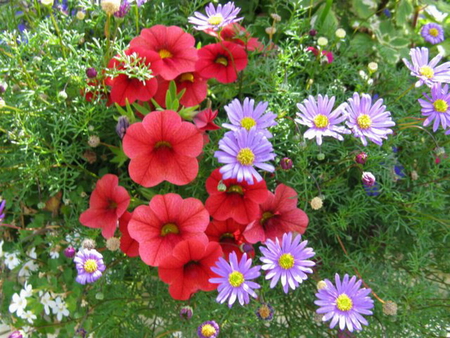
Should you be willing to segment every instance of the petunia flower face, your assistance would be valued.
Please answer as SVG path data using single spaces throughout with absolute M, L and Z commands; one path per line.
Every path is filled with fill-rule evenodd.
M 210 269 L 222 255 L 221 247 L 218 243 L 197 239 L 189 239 L 178 243 L 170 254 L 161 261 L 158 268 L 158 274 L 162 281 L 169 284 L 169 292 L 172 297 L 177 300 L 187 300 L 196 292 L 200 290 L 205 291 L 212 291 L 217 287 L 208 281 L 215 275 Z
M 264 242 L 268 239 L 275 240 L 275 238 L 281 239 L 284 233 L 293 232 L 304 233 L 308 225 L 309 219 L 305 212 L 297 207 L 298 198 L 295 190 L 283 184 L 277 186 L 274 194 L 270 192 L 268 197 L 265 202 L 260 205 L 260 211 L 257 220 L 249 224 L 244 232 L 244 236 L 247 241 L 251 243 Z
M 345 112 L 348 116 L 346 123 L 355 137 L 360 138 L 364 146 L 368 146 L 367 138 L 381 147 L 383 139 L 387 139 L 387 135 L 392 134 L 393 130 L 388 128 L 395 126 L 395 122 L 392 120 L 390 112 L 386 110 L 386 106 L 383 105 L 383 99 L 378 99 L 372 106 L 372 100 L 371 95 L 354 93 L 353 97 L 348 99 L 348 103 L 345 107 Z
M 212 44 L 207 45 L 198 50 L 198 60 L 195 66 L 195 69 L 202 77 L 207 79 L 214 78 L 219 82 L 224 83 L 231 83 L 237 80 L 238 72 L 246 68 L 248 61 L 247 53 L 240 45 L 225 41 L 220 43 Z
M 444 84 L 443 88 L 441 83 L 437 83 L 432 86 L 431 91 L 431 97 L 424 93 L 423 94 L 427 100 L 421 99 L 418 100 L 422 108 L 421 110 L 422 114 L 427 117 L 422 125 L 427 126 L 434 120 L 433 127 L 434 133 L 438 128 L 440 124 L 444 130 L 450 127 L 450 99 L 449 86 Z
M 88 227 L 95 228 L 101 228 L 103 237 L 108 238 L 113 237 L 117 227 L 118 219 L 125 213 L 130 201 L 130 197 L 126 189 L 118 185 L 119 180 L 116 175 L 106 174 L 98 181 L 94 190 L 91 195 L 89 205 L 89 209 L 82 213 L 79 218 L 80 223 Z
M 235 7 L 234 3 L 231 1 L 224 5 L 219 4 L 216 9 L 213 4 L 214 3 L 209 3 L 205 8 L 206 16 L 199 12 L 195 12 L 194 16 L 188 17 L 188 22 L 197 26 L 193 27 L 197 30 L 202 30 L 211 29 L 215 31 L 219 30 L 220 28 L 232 23 L 237 22 L 244 18 L 237 18 L 237 16 L 240 11 L 240 7 Z
M 268 192 L 265 180 L 251 184 L 245 181 L 238 182 L 237 179 L 224 179 L 219 169 L 215 169 L 206 182 L 206 189 L 210 196 L 208 198 L 205 203 L 205 207 L 213 218 L 220 221 L 224 221 L 229 218 L 233 219 L 237 222 L 243 224 L 247 224 L 251 222 L 258 216 L 259 208 L 259 204 L 263 203 L 268 197 Z
M 129 222 L 132 217 L 132 213 L 127 211 L 119 218 L 119 229 L 121 233 L 120 242 L 120 248 L 126 255 L 130 257 L 134 257 L 139 256 L 139 243 L 135 240 L 129 235 L 128 226 Z
M 188 107 L 194 106 L 200 104 L 206 98 L 208 89 L 207 80 L 203 78 L 196 72 L 187 72 L 179 75 L 175 80 L 176 85 L 178 93 L 185 89 L 185 92 L 180 100 L 180 102 L 183 106 Z
M 152 187 L 165 180 L 177 185 L 184 185 L 194 180 L 198 172 L 198 161 L 196 157 L 201 153 L 203 145 L 203 139 L 199 130 L 191 123 L 182 121 L 180 116 L 175 111 L 155 111 L 146 115 L 142 122 L 134 123 L 128 128 L 123 140 L 123 148 L 125 153 L 131 160 L 129 166 L 129 174 L 133 181 L 145 187 Z
M 327 95 L 323 97 L 319 93 L 317 99 L 311 96 L 304 100 L 302 104 L 297 104 L 298 109 L 301 111 L 297 113 L 298 119 L 294 120 L 300 124 L 307 126 L 309 129 L 304 133 L 304 137 L 308 139 L 316 138 L 317 144 L 322 145 L 322 137 L 327 136 L 333 137 L 343 142 L 343 138 L 341 134 L 350 134 L 351 132 L 343 126 L 339 125 L 341 123 L 345 121 L 347 117 L 344 111 L 345 104 L 339 106 L 337 109 L 333 110 L 335 100 L 334 96 L 329 99 Z
M 169 193 L 165 195 L 157 195 L 153 197 L 148 206 L 141 205 L 134 210 L 132 217 L 128 225 L 129 235 L 139 243 L 139 254 L 142 260 L 147 264 L 151 266 L 158 266 L 163 259 L 171 254 L 173 249 L 179 242 L 189 239 L 195 239 L 208 242 L 207 237 L 204 233 L 209 223 L 209 215 L 207 211 L 200 200 L 193 198 L 182 199 L 178 194 Z
M 138 37 L 131 40 L 130 44 L 131 48 L 139 47 L 145 50 L 152 51 L 158 53 L 159 59 L 153 62 L 152 66 L 156 73 L 166 80 L 172 80 L 182 73 L 191 72 L 195 70 L 195 64 L 198 58 L 197 54 L 197 50 L 194 46 L 195 40 L 193 36 L 187 33 L 179 27 L 175 26 L 169 26 L 157 25 L 150 28 L 143 29 Z
M 231 23 L 224 27 L 220 31 L 216 31 L 212 29 L 205 30 L 206 33 L 210 35 L 220 39 L 223 41 L 228 41 L 242 46 L 245 50 L 252 51 L 256 50 L 261 52 L 264 48 L 264 45 L 255 38 L 251 37 L 251 35 L 244 27 L 237 23 Z
M 238 223 L 230 218 L 224 221 L 212 220 L 208 226 L 205 232 L 211 242 L 215 242 L 219 243 L 222 248 L 225 257 L 229 257 L 230 252 L 235 252 L 239 260 L 242 256 L 243 252 L 240 246 L 245 242 L 242 234 L 246 226 L 246 225 Z
M 402 60 L 411 72 L 411 75 L 420 78 L 416 83 L 416 88 L 424 84 L 430 87 L 436 82 L 445 83 L 450 83 L 450 61 L 437 66 L 444 55 L 438 54 L 429 62 L 429 50 L 425 47 L 410 49 L 411 63 L 404 58 Z

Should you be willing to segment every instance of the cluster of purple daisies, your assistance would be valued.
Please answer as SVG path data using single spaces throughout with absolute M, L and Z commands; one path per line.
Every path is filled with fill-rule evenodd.
M 249 98 L 245 98 L 242 104 L 238 99 L 233 100 L 229 105 L 224 106 L 231 124 L 225 123 L 223 127 L 230 129 L 219 142 L 219 150 L 214 153 L 219 162 L 225 164 L 220 170 L 224 179 L 234 178 L 240 182 L 244 180 L 250 184 L 254 184 L 254 179 L 259 182 L 263 179 L 254 167 L 257 167 L 268 172 L 272 172 L 276 169 L 270 164 L 264 163 L 275 158 L 272 145 L 269 139 L 273 135 L 266 129 L 277 124 L 275 121 L 276 114 L 269 112 L 265 112 L 268 106 L 268 102 L 260 102 L 255 106 L 255 101 Z
M 393 133 L 392 129 L 388 128 L 395 126 L 389 111 L 387 111 L 382 99 L 378 99 L 372 105 L 372 97 L 367 94 L 362 94 L 354 93 L 353 97 L 348 99 L 348 102 L 343 103 L 334 110 L 335 97 L 328 98 L 327 94 L 323 97 L 320 93 L 317 98 L 310 96 L 297 106 L 300 111 L 297 114 L 298 118 L 296 122 L 309 128 L 304 134 L 304 138 L 311 139 L 316 138 L 317 145 L 321 145 L 323 137 L 330 136 L 342 141 L 343 137 L 342 134 L 348 134 L 352 133 L 355 137 L 360 138 L 364 146 L 368 144 L 367 139 L 381 146 L 383 139 L 387 139 L 387 135 Z M 346 126 L 340 124 L 345 122 Z

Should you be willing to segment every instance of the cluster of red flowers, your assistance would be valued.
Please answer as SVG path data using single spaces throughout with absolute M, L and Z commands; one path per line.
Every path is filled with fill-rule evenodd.
M 169 285 L 169 292 L 174 299 L 186 300 L 199 290 L 212 291 L 218 286 L 209 282 L 210 278 L 216 277 L 211 268 L 221 256 L 228 259 L 230 253 L 235 252 L 240 258 L 245 251 L 252 256 L 253 244 L 282 236 L 286 232 L 304 233 L 308 223 L 307 215 L 297 207 L 296 191 L 280 183 L 273 194 L 268 190 L 264 180 L 250 184 L 245 181 L 239 182 L 235 179 L 223 179 L 219 169 L 215 169 L 205 183 L 209 196 L 205 203 L 195 198 L 183 199 L 180 195 L 172 193 L 154 196 L 147 205 L 140 205 L 129 213 L 130 196 L 124 188 L 118 185 L 119 179 L 115 175 L 107 174 L 98 181 L 90 199 L 89 209 L 80 215 L 80 223 L 90 228 L 101 228 L 104 238 L 113 237 L 118 226 L 121 234 L 121 250 L 130 257 L 139 256 L 145 263 L 158 269 L 160 279 Z M 261 50 L 262 46 L 239 24 L 233 23 L 217 33 L 211 30 L 210 35 L 217 35 L 219 42 L 196 49 L 194 38 L 179 27 L 158 25 L 142 31 L 140 36 L 133 39 L 124 54 L 140 56 L 140 60 L 155 76 L 144 81 L 122 74 L 105 80 L 111 88 L 110 101 L 123 105 L 127 102 L 154 100 L 163 107 L 169 81 L 174 80 L 178 91 L 186 90 L 180 102 L 186 106 L 198 105 L 206 98 L 207 80 L 214 77 L 218 82 L 229 83 L 236 80 L 238 72 L 247 66 L 247 50 Z M 206 131 L 218 129 L 214 122 L 217 112 L 206 108 L 194 117 L 193 122 L 183 121 L 177 112 L 169 110 L 151 112 L 128 128 L 123 138 L 123 150 L 130 159 L 129 174 L 133 181 L 144 187 L 153 187 L 164 181 L 177 185 L 186 185 L 197 177 L 199 166 L 198 158 L 201 154 L 205 143 Z M 125 69 L 126 65 L 114 58 L 109 63 L 110 68 Z

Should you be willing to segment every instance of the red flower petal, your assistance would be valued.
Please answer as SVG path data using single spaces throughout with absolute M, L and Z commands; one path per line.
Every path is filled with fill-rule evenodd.
M 119 228 L 122 235 L 120 239 L 120 248 L 124 253 L 130 257 L 135 257 L 139 255 L 139 243 L 130 236 L 128 230 L 128 224 L 133 214 L 129 212 L 125 212 L 119 220 Z

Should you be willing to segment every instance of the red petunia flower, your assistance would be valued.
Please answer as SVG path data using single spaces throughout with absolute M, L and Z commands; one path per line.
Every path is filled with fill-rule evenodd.
M 199 239 L 207 242 L 207 237 L 204 233 L 209 223 L 209 215 L 207 211 L 200 200 L 193 198 L 182 199 L 178 194 L 169 193 L 165 195 L 157 195 L 153 197 L 148 206 L 141 205 L 134 210 L 132 217 L 128 225 L 128 230 L 132 238 L 139 242 L 139 254 L 142 260 L 147 264 L 153 266 L 158 266 L 163 259 L 171 254 L 173 249 L 179 242 L 189 239 Z
M 244 242 L 244 239 L 242 234 L 246 227 L 246 225 L 238 223 L 230 218 L 225 221 L 219 221 L 215 220 L 211 221 L 207 228 L 205 232 L 211 242 L 217 242 L 221 245 L 224 255 L 225 259 L 228 259 L 230 253 L 235 252 L 238 258 L 238 260 L 242 257 L 243 253 L 241 246 Z
M 88 227 L 95 228 L 101 228 L 103 237 L 108 238 L 113 237 L 117 227 L 118 219 L 125 213 L 130 201 L 130 196 L 124 187 L 118 185 L 119 180 L 116 175 L 107 174 L 97 181 L 96 186 L 90 197 L 89 205 L 89 209 L 83 212 L 79 218 L 80 223 Z
M 140 36 L 131 40 L 130 44 L 131 48 L 140 47 L 150 51 L 157 52 L 160 56 L 158 60 L 154 61 L 152 65 L 153 69 L 166 80 L 173 80 L 179 75 L 186 72 L 191 72 L 195 70 L 195 64 L 198 58 L 197 54 L 197 50 L 194 46 L 196 41 L 193 36 L 187 33 L 177 26 L 169 26 L 158 25 L 142 30 Z
M 119 229 L 122 235 L 120 239 L 120 248 L 124 253 L 130 257 L 134 257 L 139 256 L 139 243 L 130 236 L 128 230 L 128 224 L 132 217 L 132 213 L 127 211 L 119 218 Z
M 259 204 L 265 201 L 269 193 L 265 181 L 256 182 L 251 185 L 245 181 L 239 182 L 235 179 L 227 179 L 223 180 L 219 169 L 215 169 L 206 181 L 206 188 L 209 196 L 205 203 L 205 207 L 214 219 L 221 221 L 231 218 L 237 222 L 243 224 L 247 224 L 253 221 L 258 217 L 259 209 Z
M 198 172 L 198 161 L 196 157 L 201 153 L 203 145 L 203 139 L 201 134 L 194 124 L 187 122 L 182 122 L 181 118 L 175 111 L 155 111 L 146 115 L 142 122 L 134 123 L 128 128 L 123 140 L 123 148 L 125 153 L 131 160 L 129 166 L 129 174 L 133 181 L 145 187 L 152 187 L 165 180 L 177 185 L 184 185 L 194 180 Z
M 204 132 L 208 130 L 216 130 L 221 128 L 218 126 L 213 122 L 215 118 L 216 118 L 218 114 L 218 110 L 212 111 L 212 108 L 208 108 L 201 111 L 193 118 L 194 125 L 195 124 L 200 131 Z
M 328 63 L 332 63 L 334 59 L 334 57 L 332 52 L 323 50 L 322 53 L 322 55 L 326 57 Z M 318 56 L 320 51 L 314 47 L 309 47 L 308 46 L 307 51 L 311 51 L 316 57 Z
M 155 77 L 142 81 L 136 78 L 131 78 L 124 74 L 120 74 L 113 78 L 107 77 L 105 81 L 106 84 L 112 87 L 110 95 L 111 101 L 116 103 L 122 106 L 126 105 L 126 99 L 131 104 L 137 100 L 142 101 L 148 101 L 153 97 L 157 90 L 157 81 Z M 153 73 L 154 75 L 157 74 L 153 66 L 153 62 L 159 59 L 159 55 L 155 52 L 146 50 L 142 48 L 130 48 L 125 51 L 125 55 L 131 55 L 135 52 L 141 60 L 140 62 L 145 64 Z M 124 69 L 125 65 L 119 61 L 114 57 L 108 62 L 108 68 Z
M 303 235 L 308 225 L 308 217 L 305 212 L 297 207 L 297 194 L 295 190 L 283 184 L 277 186 L 274 194 L 270 192 L 266 201 L 260 205 L 260 212 L 257 220 L 249 224 L 244 232 L 244 236 L 247 241 L 251 243 L 261 242 L 263 243 L 268 239 L 275 240 L 275 238 L 281 239 L 284 233 L 291 232 L 297 232 Z
M 211 29 L 204 30 L 209 35 L 222 39 L 221 40 L 232 42 L 238 44 L 242 46 L 246 49 L 250 51 L 258 50 L 259 51 L 263 51 L 264 45 L 259 42 L 257 38 L 252 38 L 251 35 L 244 27 L 237 23 L 231 23 L 224 27 L 219 33 Z
M 243 70 L 247 65 L 248 61 L 247 54 L 243 48 L 237 44 L 225 41 L 219 43 L 207 45 L 202 48 L 198 51 L 198 60 L 195 67 L 196 71 L 203 77 L 207 79 L 214 78 L 219 82 L 224 83 L 230 83 L 236 81 L 237 77 L 237 72 Z
M 169 284 L 169 292 L 172 297 L 177 300 L 188 300 L 192 294 L 200 290 L 205 291 L 211 291 L 216 289 L 217 285 L 209 282 L 209 279 L 216 276 L 211 270 L 211 268 L 223 254 L 220 245 L 215 242 L 211 242 L 195 239 L 190 239 L 181 242 L 176 245 L 171 254 L 162 260 L 158 268 L 159 277 L 163 281 Z

